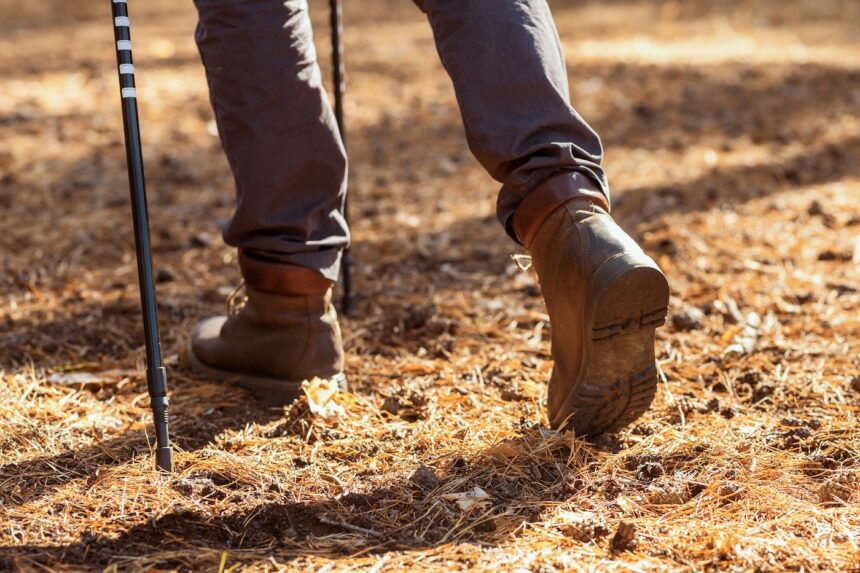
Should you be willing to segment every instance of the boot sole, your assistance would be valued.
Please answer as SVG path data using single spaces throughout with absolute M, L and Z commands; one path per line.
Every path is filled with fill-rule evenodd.
M 666 321 L 670 292 L 666 277 L 649 258 L 632 254 L 625 254 L 602 263 L 592 278 L 583 316 L 583 361 L 579 377 L 565 402 L 567 408 L 562 419 L 557 416 L 558 425 L 572 428 L 576 435 L 591 435 L 618 430 L 632 423 L 648 410 L 655 396 L 657 387 L 657 370 L 655 358 L 655 331 Z
M 255 376 L 218 369 L 207 365 L 198 359 L 189 344 L 188 352 L 189 364 L 194 373 L 213 381 L 226 383 L 247 389 L 259 400 L 269 405 L 276 406 L 283 406 L 291 403 L 303 395 L 302 381 L 292 381 L 288 380 Z M 348 391 L 348 386 L 345 374 L 341 373 L 329 378 L 337 382 L 341 391 Z

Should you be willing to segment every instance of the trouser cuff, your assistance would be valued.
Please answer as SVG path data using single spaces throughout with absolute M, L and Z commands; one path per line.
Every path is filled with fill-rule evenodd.
M 517 239 L 524 247 L 528 248 L 542 225 L 557 208 L 569 201 L 575 199 L 583 199 L 591 201 L 609 212 L 609 202 L 605 195 L 587 176 L 577 172 L 567 172 L 561 175 L 550 178 L 542 183 L 526 196 L 517 208 L 512 217 L 513 229 Z
M 239 253 L 239 261 L 241 272 L 246 284 L 252 289 L 266 293 L 285 296 L 304 296 L 324 294 L 334 285 L 334 281 L 327 278 L 319 271 L 305 267 L 273 261 L 251 251 L 242 249 Z

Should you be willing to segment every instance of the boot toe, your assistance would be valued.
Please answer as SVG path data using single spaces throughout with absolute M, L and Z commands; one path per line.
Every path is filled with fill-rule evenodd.
M 318 296 L 282 296 L 263 293 L 248 289 L 248 302 L 239 312 L 229 317 L 219 316 L 205 319 L 198 324 L 192 333 L 188 354 L 189 365 L 194 373 L 211 380 L 230 383 L 252 390 L 257 397 L 271 404 L 287 404 L 301 394 L 301 381 L 317 376 L 323 378 L 343 377 L 343 351 L 341 337 L 334 308 L 330 303 L 330 293 Z
M 197 324 L 192 334 L 190 348 L 190 353 L 199 361 L 210 364 L 217 354 L 216 345 L 220 335 L 223 326 L 227 320 L 227 316 L 215 316 L 203 320 Z

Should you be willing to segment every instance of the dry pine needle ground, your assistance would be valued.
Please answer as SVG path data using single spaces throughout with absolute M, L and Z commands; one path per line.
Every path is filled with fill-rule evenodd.
M 346 7 L 350 126 L 360 309 L 344 323 L 353 392 L 334 396 L 333 416 L 323 418 L 306 398 L 286 409 L 266 409 L 243 393 L 194 378 L 183 364 L 184 339 L 197 318 L 219 311 L 237 280 L 235 254 L 217 239 L 216 226 L 231 213 L 231 179 L 213 132 L 205 85 L 192 40 L 192 3 L 147 2 L 133 13 L 165 353 L 169 361 L 177 474 L 159 478 L 151 470 L 148 402 L 142 372 L 142 340 L 107 6 L 63 1 L 64 22 L 51 20 L 60 4 L 0 2 L 0 65 L 0 569 L 28 571 L 300 570 L 351 571 L 835 571 L 860 567 L 860 438 L 857 421 L 860 394 L 860 280 L 857 239 L 860 234 L 860 12 L 852 0 L 675 2 L 653 0 L 552 2 L 570 62 L 572 98 L 604 139 L 618 218 L 666 268 L 674 288 L 670 322 L 658 338 L 661 384 L 653 410 L 626 432 L 586 440 L 548 430 L 543 412 L 549 363 L 549 327 L 534 276 L 518 269 L 493 215 L 494 186 L 468 155 L 450 88 L 421 15 L 407 1 L 349 0 Z M 324 39 L 324 2 L 311 2 Z

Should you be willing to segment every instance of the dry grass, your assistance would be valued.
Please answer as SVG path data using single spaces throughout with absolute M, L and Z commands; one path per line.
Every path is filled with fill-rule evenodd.
M 178 471 L 169 479 L 151 472 L 148 402 L 142 372 L 142 343 L 110 38 L 104 11 L 65 1 L 70 22 L 45 22 L 45 6 L 1 1 L 11 19 L 0 24 L 0 450 L 0 569 L 35 571 L 493 570 L 508 571 L 834 571 L 860 568 L 860 432 L 857 421 L 860 392 L 860 274 L 855 256 L 860 226 L 860 46 L 856 3 L 847 0 L 680 3 L 645 0 L 553 3 L 570 59 L 573 99 L 605 138 L 618 218 L 668 270 L 673 288 L 671 320 L 658 339 L 662 383 L 653 410 L 628 431 L 587 441 L 547 430 L 543 407 L 549 370 L 548 323 L 533 274 L 519 272 L 510 257 L 514 250 L 493 219 L 494 186 L 468 156 L 448 84 L 419 13 L 405 1 L 348 0 L 349 108 L 360 309 L 344 322 L 353 392 L 335 397 L 345 413 L 329 420 L 312 415 L 305 400 L 283 410 L 263 408 L 244 393 L 197 380 L 183 365 L 184 340 L 196 319 L 219 310 L 236 281 L 235 254 L 210 236 L 231 210 L 230 177 L 213 135 L 202 74 L 191 42 L 192 6 L 156 1 L 133 13 L 164 336 L 170 372 Z

